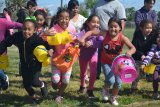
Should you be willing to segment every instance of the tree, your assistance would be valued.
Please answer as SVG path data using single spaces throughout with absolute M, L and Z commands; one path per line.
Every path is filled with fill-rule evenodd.
M 93 7 L 96 1 L 97 0 L 85 0 L 85 2 L 80 4 L 80 14 L 81 14 L 86 17 L 88 17 L 90 13 L 90 11 Z
M 134 21 L 135 13 L 136 11 L 134 7 L 130 7 L 132 8 L 127 8 L 125 9 L 126 13 L 127 21 Z

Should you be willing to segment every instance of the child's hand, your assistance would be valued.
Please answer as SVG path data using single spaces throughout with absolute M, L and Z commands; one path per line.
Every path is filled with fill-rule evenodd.
M 85 44 L 85 40 L 81 38 L 82 39 L 77 39 L 82 46 L 86 45 Z
M 55 29 L 49 29 L 50 30 L 46 30 L 44 33 L 45 35 L 50 36 L 55 35 L 57 32 L 56 33 Z
M 144 60 L 145 56 L 146 55 L 142 55 L 141 58 L 142 62 Z
M 54 50 L 52 49 L 51 48 L 48 52 L 49 57 L 50 56 L 54 56 L 53 55 Z
M 143 72 L 143 70 L 145 66 L 146 65 L 141 65 L 140 68 L 142 70 Z
M 130 52 L 126 52 L 125 56 L 126 54 L 126 57 L 131 57 L 131 53 Z
M 92 46 L 92 45 L 91 41 L 87 41 L 85 44 L 85 48 L 86 46 L 87 48 L 91 46 Z

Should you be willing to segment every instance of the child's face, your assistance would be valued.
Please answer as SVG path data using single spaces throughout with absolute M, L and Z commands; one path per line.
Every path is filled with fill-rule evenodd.
M 87 24 L 89 28 L 89 30 L 99 29 L 99 25 L 100 27 L 99 22 L 99 18 L 96 16 L 94 16 L 91 21 L 87 23 Z
M 152 31 L 152 25 L 153 24 L 149 23 L 147 24 L 142 28 L 140 28 L 142 32 L 142 33 L 144 36 L 148 36 Z
M 32 6 L 30 5 L 28 9 L 29 11 L 29 13 L 33 13 L 37 10 L 37 6 Z
M 109 25 L 109 30 L 108 28 L 110 36 L 113 36 L 114 37 L 118 35 L 121 30 L 120 25 L 119 27 L 118 23 L 114 22 L 111 22 Z
M 29 22 L 25 22 L 23 26 L 23 36 L 27 39 L 31 37 L 36 31 L 35 25 L 31 22 L 27 21 Z
M 68 12 L 64 12 L 60 13 L 58 21 L 59 26 L 64 30 L 66 30 L 69 24 L 70 19 L 69 14 Z
M 79 13 L 79 6 L 77 5 L 72 9 L 73 15 L 75 15 Z
M 42 27 L 45 21 L 44 17 L 42 16 L 44 15 L 37 15 L 36 18 L 36 22 L 37 20 L 38 27 Z
M 160 46 L 160 31 L 159 33 L 156 40 L 158 46 Z

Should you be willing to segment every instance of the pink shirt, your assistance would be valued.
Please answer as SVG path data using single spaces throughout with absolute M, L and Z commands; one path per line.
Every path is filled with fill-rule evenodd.
M 8 21 L 4 18 L 0 18 L 0 43 L 3 39 L 4 41 L 5 35 L 5 33 L 7 29 L 11 29 L 14 28 L 12 29 L 17 28 L 22 28 L 23 25 L 21 23 Z
M 56 51 L 55 56 L 57 56 L 61 54 L 63 52 L 64 52 L 67 47 L 70 46 L 70 43 L 65 44 L 57 45 L 55 47 Z M 58 24 L 55 25 L 51 28 L 53 29 L 58 33 L 60 33 L 64 31 Z M 74 26 L 70 24 L 69 24 L 68 28 L 65 30 L 68 30 L 70 33 L 75 34 L 76 34 L 76 31 Z M 75 38 L 73 35 L 73 40 Z

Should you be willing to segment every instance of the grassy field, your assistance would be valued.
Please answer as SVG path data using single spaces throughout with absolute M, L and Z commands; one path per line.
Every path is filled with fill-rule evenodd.
M 45 68 L 43 68 L 42 75 L 41 79 L 46 81 L 48 85 L 49 96 L 47 98 L 42 100 L 40 104 L 37 106 L 42 107 L 107 107 L 112 106 L 107 102 L 103 102 L 101 96 L 101 91 L 103 84 L 104 79 L 103 74 L 102 72 L 101 76 L 101 79 L 96 81 L 95 84 L 94 93 L 97 98 L 95 99 L 88 99 L 86 93 L 84 94 L 78 94 L 77 91 L 78 90 L 80 85 L 79 74 L 79 68 L 78 63 L 76 63 L 73 68 L 73 76 L 74 76 L 71 80 L 65 92 L 63 102 L 60 104 L 56 104 L 52 99 L 56 92 L 56 91 L 52 89 L 50 83 L 51 73 L 50 66 Z M 6 71 L 6 72 L 9 77 L 10 81 L 10 85 L 7 91 L 3 91 L 3 92 L 0 96 L 0 107 L 28 107 L 32 106 L 30 103 L 29 97 L 24 89 L 22 85 L 22 78 L 18 76 L 17 78 L 16 74 L 18 74 L 18 61 L 19 63 L 17 47 L 13 46 L 9 48 L 8 47 L 9 61 L 9 66 Z M 120 104 L 120 107 L 159 107 L 160 103 L 160 101 L 158 100 L 153 100 L 152 97 L 152 84 L 149 82 L 144 81 L 146 80 L 141 80 L 139 84 L 139 89 L 141 89 L 137 92 L 139 93 L 133 94 L 130 93 L 130 85 L 128 84 L 123 84 L 123 86 L 119 94 L 118 100 Z M 126 29 L 123 33 L 131 39 L 132 39 L 133 31 L 133 29 Z M 36 93 L 40 95 L 40 90 L 36 89 L 38 93 Z M 124 52 L 125 52 L 127 48 L 124 48 Z

